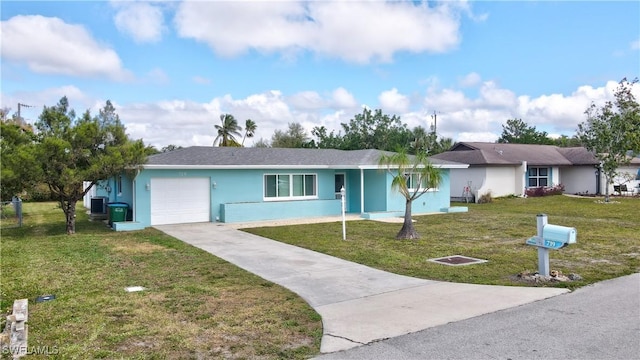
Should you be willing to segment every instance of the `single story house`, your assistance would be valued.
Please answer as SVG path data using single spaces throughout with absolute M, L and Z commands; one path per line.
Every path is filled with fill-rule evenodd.
M 147 163 L 138 169 L 101 182 L 89 193 L 89 197 L 105 196 L 107 202 L 126 202 L 131 210 L 128 222 L 115 223 L 116 230 L 130 230 L 164 224 L 200 222 L 222 222 L 226 223 L 329 216 L 341 215 L 341 187 L 345 188 L 346 212 L 360 214 L 364 219 L 385 216 L 400 216 L 404 214 L 405 201 L 403 196 L 391 188 L 392 176 L 378 165 L 380 156 L 385 152 L 377 150 L 360 150 L 348 151 L 328 149 L 213 147 L 195 146 L 149 156 Z M 425 194 L 413 203 L 413 214 L 456 211 L 450 208 L 449 170 L 466 168 L 467 165 L 439 159 L 433 159 L 434 166 L 442 170 L 442 182 L 439 188 Z
M 451 168 L 450 179 L 451 198 L 465 197 L 469 192 L 477 199 L 488 192 L 495 197 L 512 195 L 523 196 L 527 188 L 536 187 L 548 187 L 560 184 L 564 185 L 566 193 L 574 194 L 579 193 L 602 193 L 604 189 L 604 178 L 599 170 L 599 160 L 584 147 L 564 148 L 550 145 L 512 144 L 473 142 L 461 142 L 454 145 L 449 151 L 432 156 L 433 159 L 470 164 L 468 168 Z
M 634 157 L 630 159 L 629 164 L 619 167 L 616 175 L 613 180 L 613 184 L 610 184 L 609 194 L 624 195 L 635 195 L 640 194 L 640 157 Z M 628 191 L 619 194 L 614 191 L 614 187 L 619 185 L 624 185 Z

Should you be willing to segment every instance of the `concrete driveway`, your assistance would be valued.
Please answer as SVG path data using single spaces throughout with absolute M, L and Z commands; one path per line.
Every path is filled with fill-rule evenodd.
M 323 324 L 323 335 L 320 352 L 334 352 L 409 333 L 533 302 L 568 292 L 566 289 L 513 287 L 464 284 L 425 280 L 389 273 L 320 253 L 275 241 L 240 231 L 231 226 L 217 223 L 200 223 L 196 224 L 163 225 L 156 228 L 176 238 L 211 253 L 263 278 L 287 288 L 301 296 L 321 315 Z

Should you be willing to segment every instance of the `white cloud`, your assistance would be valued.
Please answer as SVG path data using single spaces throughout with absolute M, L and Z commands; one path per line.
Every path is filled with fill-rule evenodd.
M 320 96 L 321 95 L 314 91 L 303 91 L 288 97 L 287 101 L 294 109 L 302 111 L 307 110 L 315 110 L 323 108 L 327 105 L 327 101 Z
M 633 41 L 630 44 L 630 48 L 633 50 L 640 50 L 640 39 Z
M 459 133 L 456 142 L 494 142 L 498 140 L 499 136 L 493 133 L 489 132 L 477 132 L 471 133 L 466 132 Z
M 147 73 L 147 79 L 152 83 L 161 85 L 166 84 L 170 82 L 169 76 L 161 69 L 159 68 L 155 68 L 153 69 Z
M 455 89 L 444 89 L 440 90 L 434 87 L 430 87 L 427 92 L 424 103 L 425 108 L 431 111 L 437 111 L 446 113 L 449 112 L 454 112 L 466 108 L 473 107 L 472 100 L 467 98 L 463 92 Z
M 489 81 L 482 84 L 480 91 L 480 99 L 477 100 L 481 106 L 488 107 L 507 108 L 512 107 L 516 105 L 516 99 L 515 95 L 512 91 L 505 89 L 499 88 L 495 82 Z
M 252 119 L 258 126 L 256 136 L 246 141 L 245 145 L 250 146 L 261 138 L 270 140 L 275 130 L 287 130 L 287 123 L 300 123 L 306 130 L 309 137 L 314 126 L 325 126 L 328 131 L 337 133 L 342 129 L 340 124 L 347 122 L 363 110 L 346 88 L 338 88 L 324 95 L 311 91 L 302 92 L 287 96 L 276 90 L 268 91 L 237 99 L 230 95 L 216 97 L 206 102 L 198 102 L 182 99 L 171 99 L 149 103 L 113 103 L 132 138 L 144 138 L 145 143 L 160 148 L 169 144 L 185 146 L 201 145 L 210 147 L 216 135 L 214 125 L 218 124 L 220 114 L 232 113 L 243 127 L 246 119 Z M 398 114 L 410 129 L 420 125 L 428 130 L 433 121 L 432 112 L 436 109 L 438 134 L 459 141 L 496 141 L 506 120 L 513 118 L 522 118 L 525 122 L 551 134 L 574 135 L 578 123 L 586 120 L 584 112 L 591 102 L 600 105 L 613 99 L 613 93 L 619 84 L 614 80 L 597 87 L 585 85 L 568 94 L 547 94 L 536 97 L 521 95 L 517 96 L 510 90 L 501 88 L 489 80 L 482 85 L 487 88 L 473 97 L 453 88 L 429 88 L 423 104 L 403 112 L 391 112 L 379 104 L 372 104 L 371 109 L 383 108 L 383 113 Z M 35 120 L 42 110 L 42 105 L 52 106 L 63 96 L 68 96 L 71 106 L 79 113 L 89 108 L 95 114 L 104 104 L 104 100 L 92 98 L 76 86 L 65 86 L 45 90 L 37 93 L 24 93 L 0 94 L 0 105 L 11 107 L 23 99 L 30 99 L 29 104 L 37 108 L 24 110 L 28 118 Z M 632 88 L 636 98 L 640 98 L 640 84 Z M 399 95 L 392 90 L 387 93 Z
M 203 85 L 207 85 L 211 83 L 211 80 L 207 78 L 199 76 L 194 76 L 192 79 L 193 82 L 197 84 Z
M 25 63 L 34 72 L 46 74 L 58 74 L 83 77 L 105 77 L 115 80 L 125 80 L 131 77 L 130 73 L 123 68 L 120 58 L 115 51 L 104 45 L 98 43 L 84 27 L 80 25 L 69 24 L 58 18 L 35 15 L 19 15 L 2 22 L 2 57 L 12 62 Z
M 481 79 L 480 75 L 474 72 L 472 72 L 459 79 L 459 85 L 462 87 L 474 87 L 481 83 Z
M 341 87 L 339 87 L 333 91 L 332 96 L 332 107 L 338 109 L 353 109 L 358 107 L 358 104 L 353 94 Z
M 488 134 L 493 134 L 496 140 L 502 132 L 502 126 L 508 119 L 520 118 L 529 125 L 535 126 L 538 131 L 547 131 L 548 133 L 573 135 L 577 128 L 578 124 L 586 120 L 584 112 L 592 102 L 599 106 L 614 99 L 613 94 L 619 83 L 611 80 L 601 87 L 582 86 L 570 94 L 546 94 L 533 98 L 526 95 L 517 96 L 510 90 L 501 88 L 493 82 L 489 81 L 484 83 L 477 98 L 469 98 L 462 92 L 455 89 L 440 89 L 433 87 L 429 88 L 424 102 L 426 109 L 438 109 L 438 133 L 442 136 L 451 137 L 460 141 L 472 140 L 473 134 L 478 134 L 478 139 L 489 139 Z M 632 91 L 636 98 L 640 98 L 640 84 L 636 84 Z
M 408 97 L 402 94 L 400 94 L 396 88 L 386 91 L 382 92 L 378 97 L 379 103 L 381 108 L 384 112 L 391 113 L 406 113 L 409 109 L 410 102 Z
M 446 52 L 456 47 L 460 41 L 459 17 L 461 13 L 470 13 L 469 5 L 453 5 L 446 2 L 431 6 L 426 3 L 370 1 L 315 1 L 309 2 L 295 1 L 215 2 L 185 1 L 180 4 L 174 19 L 178 34 L 207 44 L 217 53 L 224 56 L 234 56 L 253 50 L 261 52 L 281 52 L 286 59 L 300 51 L 308 51 L 324 56 L 339 58 L 350 62 L 365 63 L 372 61 L 390 62 L 396 52 Z
M 128 2 L 116 1 L 110 3 L 117 8 L 117 12 L 114 18 L 115 25 L 119 31 L 131 36 L 137 43 L 152 42 L 157 42 L 161 40 L 163 31 L 166 30 L 163 13 L 160 7 L 151 5 L 152 4 L 141 2 Z

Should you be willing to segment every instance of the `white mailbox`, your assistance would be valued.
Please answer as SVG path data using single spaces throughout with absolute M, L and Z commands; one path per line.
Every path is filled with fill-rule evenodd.
M 572 244 L 576 243 L 576 238 L 577 232 L 575 228 L 556 225 L 547 224 L 543 226 L 542 234 L 542 238 L 548 241 L 561 242 L 565 244 Z

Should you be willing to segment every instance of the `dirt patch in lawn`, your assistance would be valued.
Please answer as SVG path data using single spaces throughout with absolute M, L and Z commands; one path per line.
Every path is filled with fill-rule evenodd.
M 143 243 L 131 242 L 129 243 L 119 244 L 112 247 L 114 251 L 127 254 L 146 254 L 161 251 L 165 251 L 170 250 L 163 246 L 155 244 L 149 243 Z

